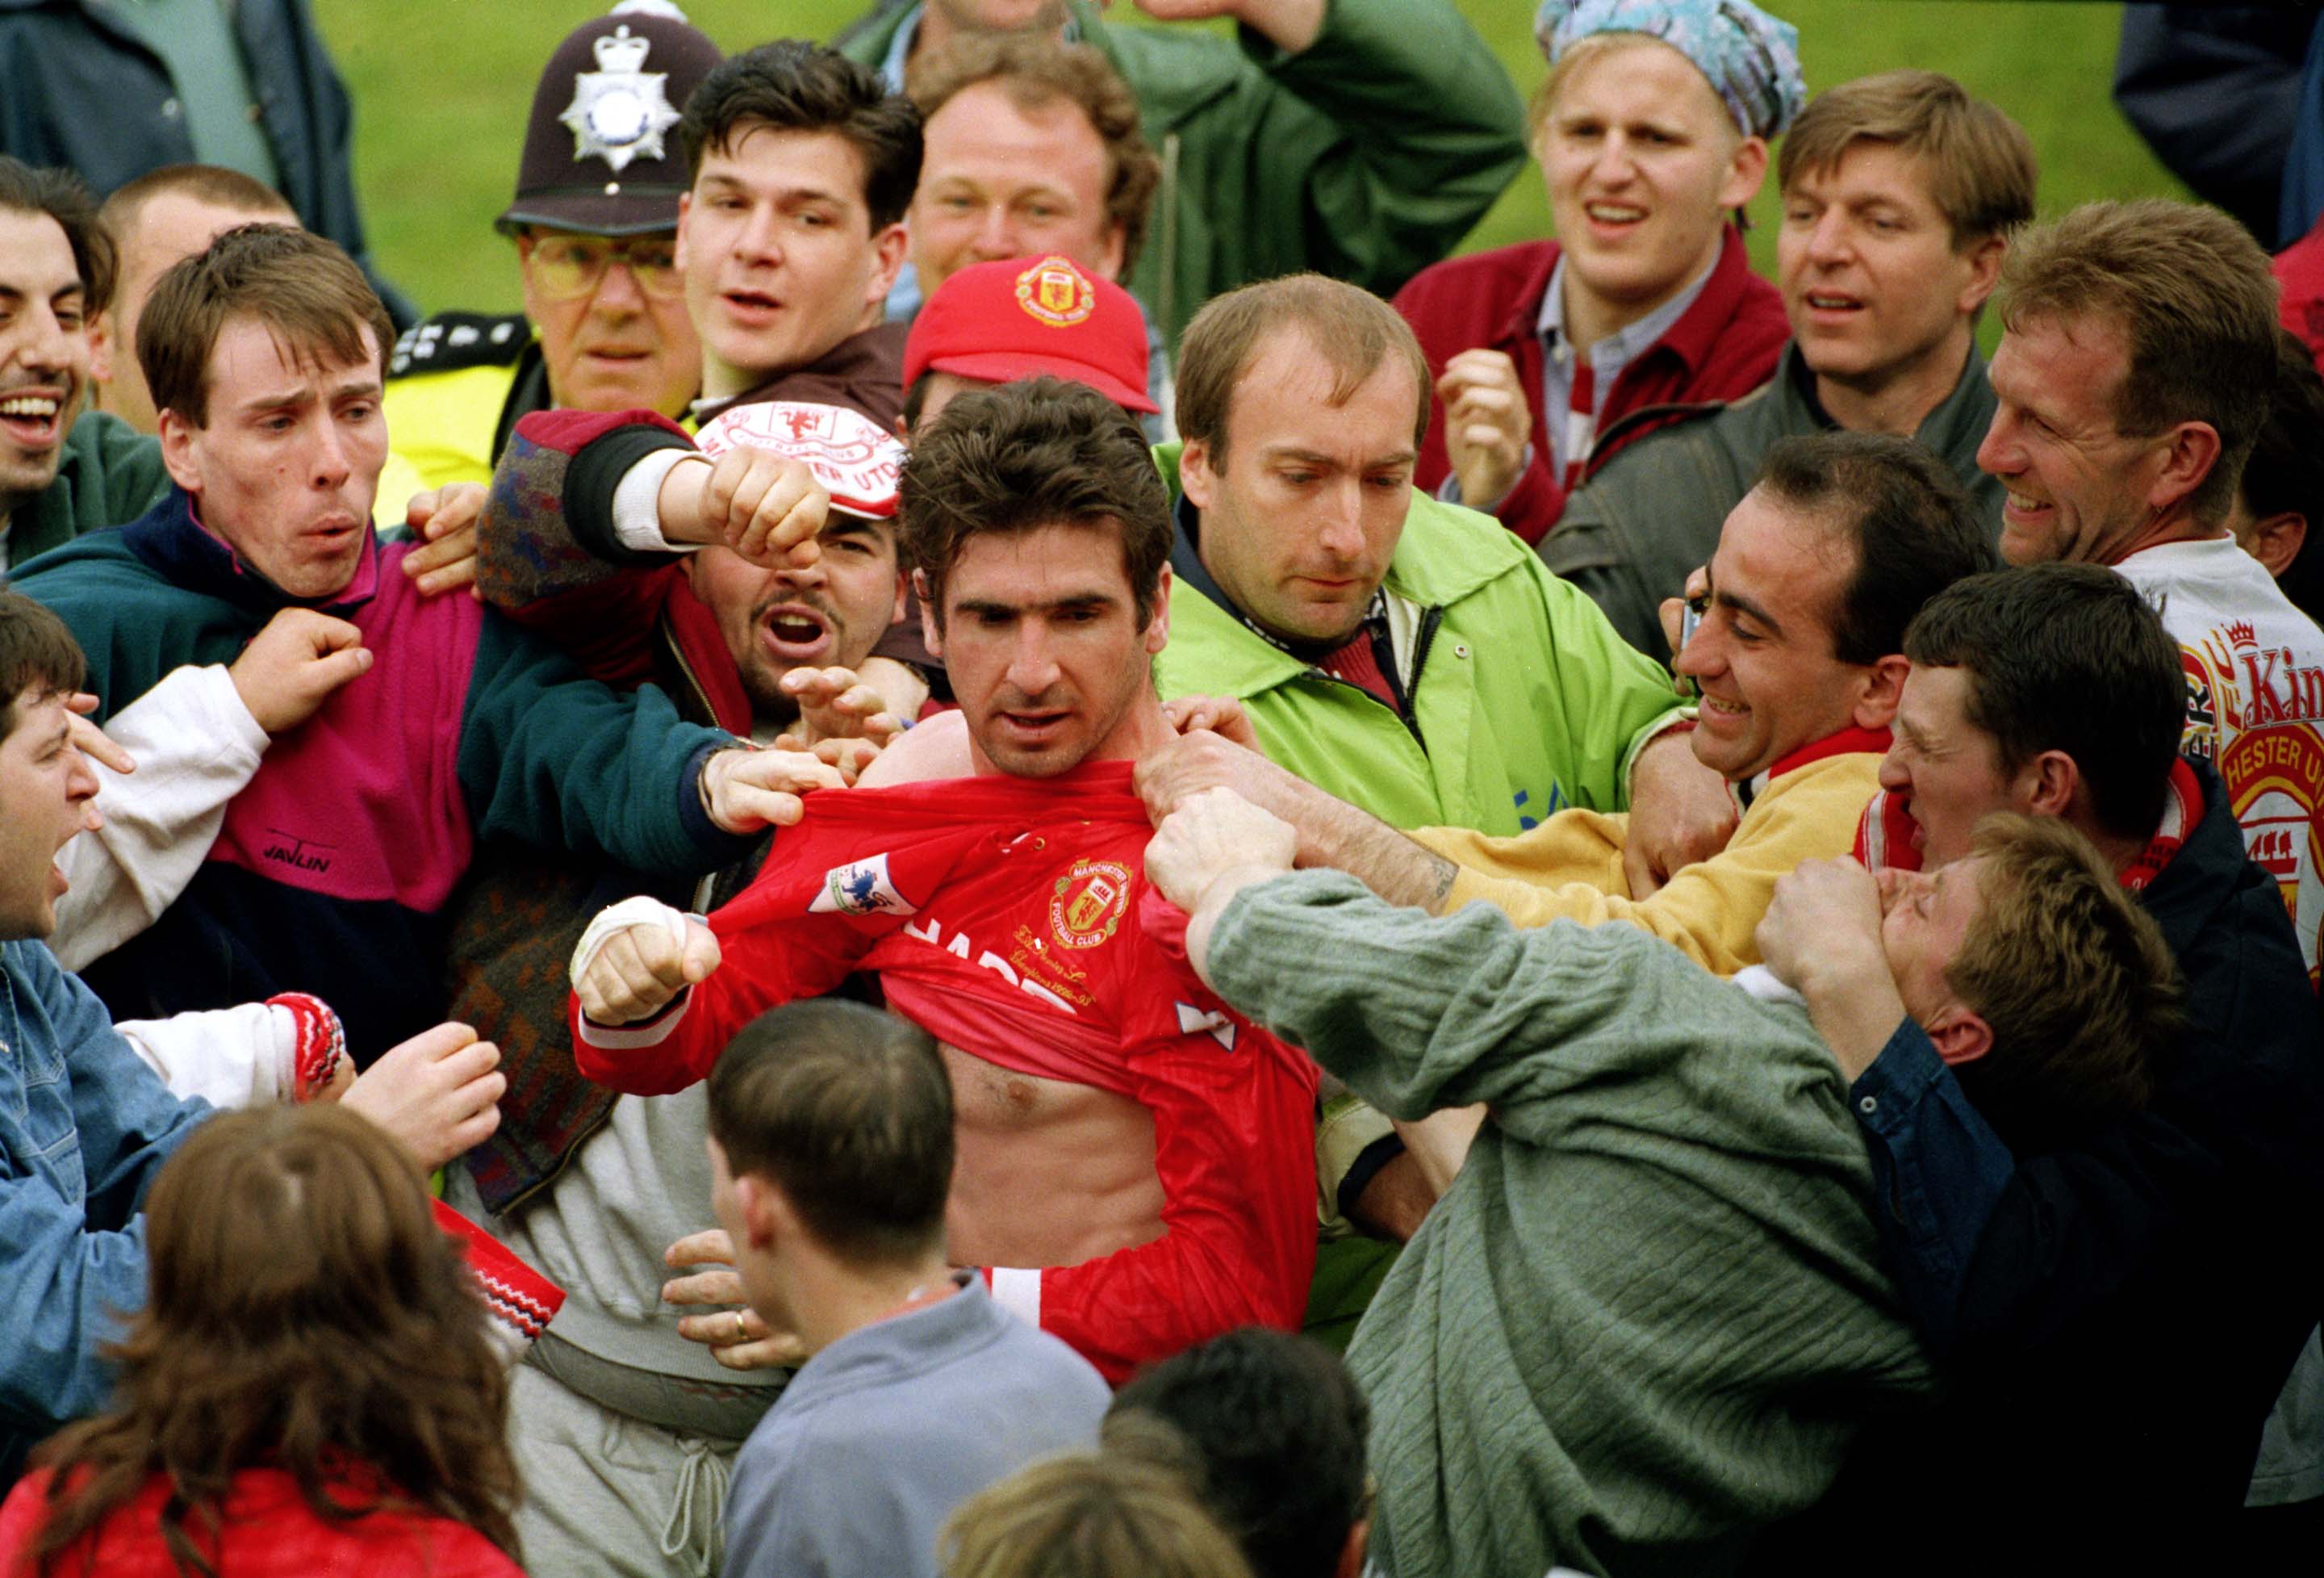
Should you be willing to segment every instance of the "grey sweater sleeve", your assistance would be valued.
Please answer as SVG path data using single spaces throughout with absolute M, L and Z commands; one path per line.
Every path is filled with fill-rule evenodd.
M 1301 872 L 1245 890 L 1228 907 L 1213 936 L 1208 964 L 1217 990 L 1231 1005 L 1296 1045 L 1389 1115 L 1411 1121 L 1443 1107 L 1488 1102 L 1504 1124 L 1519 1123 L 1525 1104 L 1617 1072 L 1626 1078 L 1662 1066 L 1681 1075 L 1686 1053 L 1700 1043 L 1678 1026 L 1730 1024 L 1761 1014 L 1760 1007 L 1650 935 L 1621 924 L 1590 928 L 1564 921 L 1518 930 L 1492 905 L 1472 904 L 1446 918 L 1388 905 L 1343 872 Z

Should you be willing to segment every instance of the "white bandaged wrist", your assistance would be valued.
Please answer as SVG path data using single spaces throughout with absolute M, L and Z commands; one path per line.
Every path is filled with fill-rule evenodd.
M 686 943 L 687 921 L 705 918 L 688 914 L 642 894 L 618 902 L 601 911 L 589 924 L 576 946 L 569 964 L 569 980 L 576 991 L 598 952 L 615 934 L 634 926 L 661 926 L 668 929 L 674 942 L 682 950 Z

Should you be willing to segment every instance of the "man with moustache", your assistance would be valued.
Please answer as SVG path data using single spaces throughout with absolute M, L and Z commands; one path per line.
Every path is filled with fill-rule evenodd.
M 852 679 L 898 615 L 902 592 L 891 524 L 903 331 L 877 318 L 904 249 L 902 217 L 919 164 L 918 114 L 870 74 L 828 51 L 783 41 L 724 61 L 693 94 L 679 127 L 691 181 L 680 201 L 677 263 L 701 349 L 705 449 L 665 415 L 556 411 L 522 416 L 500 459 L 480 531 L 478 585 L 488 602 L 565 646 L 594 675 L 623 688 L 657 680 L 689 717 L 764 741 L 826 715 L 861 729 L 869 715 L 915 709 L 926 689 L 903 674 L 882 697 Z M 708 906 L 750 880 L 761 851 L 739 849 L 701 891 L 613 863 L 558 868 L 506 855 L 464 898 L 453 943 L 456 999 L 501 1038 L 512 1078 L 502 1130 L 450 1175 L 447 1193 L 568 1288 L 566 1310 L 516 1376 L 511 1444 L 531 1490 L 518 1522 L 532 1560 L 578 1569 L 659 1575 L 676 1555 L 706 1573 L 719 1564 L 724 1474 L 798 1356 L 759 1339 L 714 1349 L 688 1338 L 726 1320 L 664 1307 L 662 1273 L 715 1259 L 702 1094 L 622 1095 L 576 1075 L 560 974 L 587 916 L 620 895 L 650 891 L 688 909 Z M 773 521 L 812 500 L 816 542 L 794 562 L 724 531 L 736 517 Z M 670 1287 L 673 1305 L 691 1304 L 696 1276 Z

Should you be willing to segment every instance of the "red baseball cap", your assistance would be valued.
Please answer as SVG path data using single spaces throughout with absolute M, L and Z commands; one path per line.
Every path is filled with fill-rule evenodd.
M 1055 255 L 978 263 L 954 272 L 922 306 L 908 331 L 902 376 L 907 390 L 926 372 L 943 372 L 995 384 L 1046 374 L 1084 384 L 1133 412 L 1152 413 L 1158 410 L 1147 393 L 1149 356 L 1146 319 L 1137 301 L 1120 286 L 1089 273 L 1066 257 Z

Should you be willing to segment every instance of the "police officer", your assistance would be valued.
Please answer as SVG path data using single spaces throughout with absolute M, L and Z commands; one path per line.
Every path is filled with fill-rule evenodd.
M 516 243 L 525 310 L 522 315 L 438 314 L 402 335 L 393 349 L 384 404 L 392 450 L 431 488 L 456 482 L 485 482 L 519 418 L 553 406 L 606 411 L 645 407 L 674 417 L 685 411 L 699 383 L 700 353 L 673 259 L 678 201 L 689 183 L 677 127 L 686 99 L 722 56 L 669 0 L 628 0 L 567 35 L 552 56 L 535 91 L 513 201 L 495 224 Z M 382 497 L 382 522 L 403 521 L 403 501 Z

